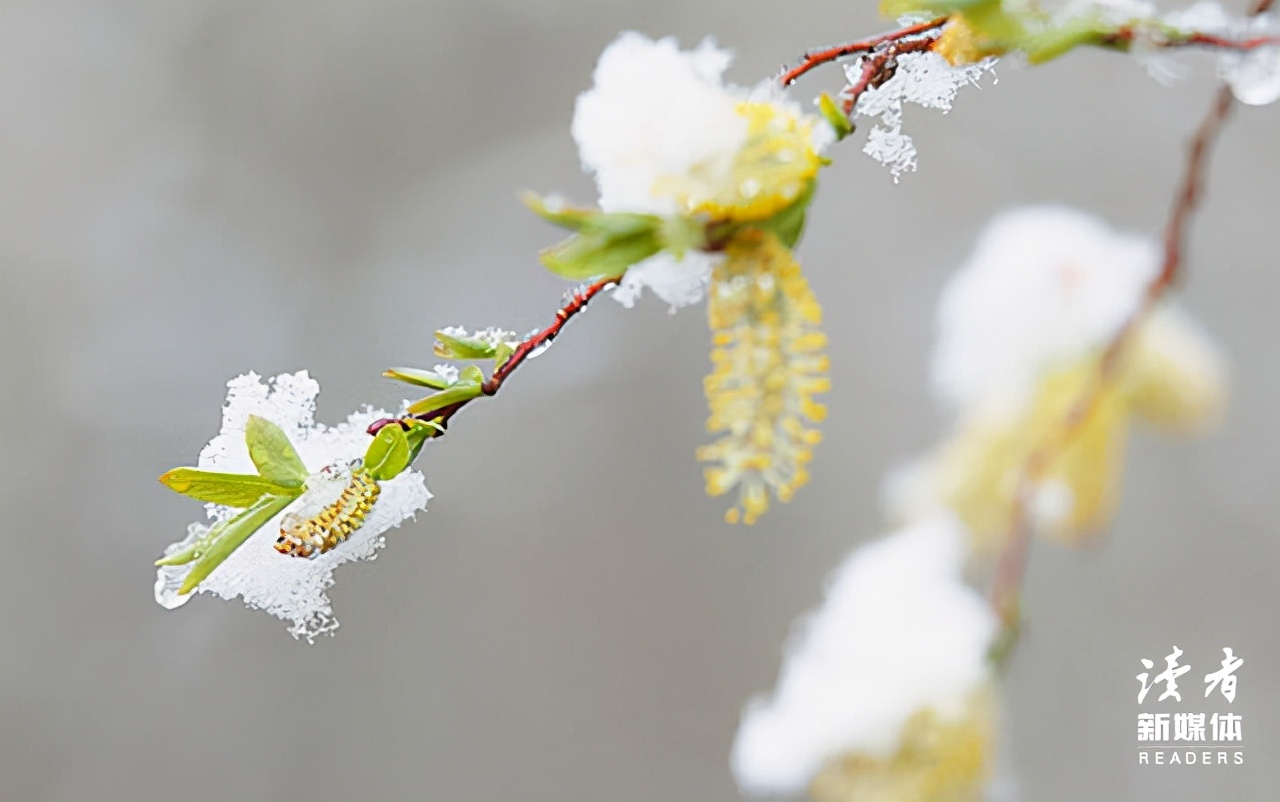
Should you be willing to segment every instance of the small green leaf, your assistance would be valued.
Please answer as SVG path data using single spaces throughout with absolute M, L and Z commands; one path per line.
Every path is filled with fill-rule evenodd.
M 888 17 L 898 17 L 906 14 L 926 12 L 941 16 L 954 12 L 968 9 L 992 2 L 992 0 L 881 0 L 879 8 L 882 15 Z
M 523 200 L 528 207 L 545 220 L 555 225 L 576 232 L 597 232 L 619 237 L 640 233 L 658 226 L 660 218 L 654 215 L 622 212 L 608 213 L 596 209 L 567 206 L 560 202 L 550 203 L 533 193 L 524 193 Z
M 855 126 L 843 110 L 829 94 L 825 92 L 820 95 L 818 102 L 818 107 L 821 115 L 831 126 L 835 132 L 837 141 L 842 140 L 854 132 Z
M 432 351 L 439 357 L 452 359 L 487 359 L 492 358 L 496 350 L 496 346 L 477 339 L 453 337 L 438 330 L 435 335 L 437 341 Z
M 298 495 L 301 489 L 277 484 L 257 475 L 213 472 L 192 468 L 176 468 L 159 477 L 160 482 L 175 492 L 196 500 L 240 508 L 248 508 L 264 495 Z
M 807 209 L 811 202 L 816 186 L 816 182 L 810 182 L 809 186 L 797 200 L 764 223 L 762 227 L 775 233 L 779 240 L 788 248 L 794 248 L 802 236 L 806 219 Z
M 1108 25 L 1100 16 L 1088 16 L 1078 19 L 1072 20 L 1060 26 L 1043 30 L 1031 35 L 1024 36 L 1017 44 L 1026 54 L 1028 62 L 1032 64 L 1042 64 L 1052 60 L 1080 46 L 1104 44 L 1109 34 L 1114 32 L 1115 26 Z
M 554 273 L 570 280 L 580 280 L 609 275 L 621 275 L 629 267 L 659 252 L 663 248 L 654 228 L 637 233 L 621 236 L 600 232 L 583 232 L 542 251 L 539 256 L 542 263 Z
M 226 523 L 217 536 L 195 562 L 178 591 L 181 596 L 191 592 L 240 546 L 259 529 L 289 505 L 293 498 L 286 496 L 265 496 L 253 505 Z
M 585 226 L 592 215 L 598 214 L 598 210 L 567 206 L 559 200 L 548 201 L 535 193 L 526 191 L 521 196 L 522 202 L 531 210 L 540 217 L 554 225 L 574 231 L 579 231 Z
M 410 427 L 405 436 L 410 448 L 409 464 L 413 463 L 417 458 L 423 446 L 428 439 L 445 431 L 443 427 L 433 422 L 411 418 L 406 420 Z
M 383 377 L 395 379 L 414 385 L 429 387 L 433 389 L 443 389 L 449 386 L 449 382 L 434 371 L 411 368 L 400 367 L 384 370 Z
M 662 219 L 657 229 L 658 241 L 662 249 L 681 259 L 687 251 L 705 249 L 708 244 L 708 223 L 704 218 L 679 215 Z
M 154 566 L 173 566 L 187 564 L 199 558 L 214 540 L 220 535 L 229 521 L 224 521 L 216 524 L 202 537 L 182 551 L 155 561 Z
M 400 473 L 409 465 L 411 449 L 404 431 L 398 423 L 392 423 L 382 427 L 369 445 L 364 458 L 364 465 L 368 472 L 375 480 L 383 481 L 393 478 Z
M 467 383 L 482 384 L 484 380 L 484 374 L 478 366 L 470 365 L 465 367 L 459 372 L 458 383 Z
M 308 471 L 282 429 L 274 423 L 256 415 L 249 415 L 246 425 L 245 437 L 251 459 L 262 477 L 270 482 L 288 487 L 301 487 L 308 476 Z
M 482 394 L 480 383 L 466 382 L 461 380 L 444 390 L 410 404 L 407 409 L 408 413 L 412 415 L 427 415 L 456 403 L 472 399 Z
M 494 358 L 495 368 L 500 368 L 514 353 L 515 349 L 511 346 L 504 342 L 499 344 L 495 349 Z

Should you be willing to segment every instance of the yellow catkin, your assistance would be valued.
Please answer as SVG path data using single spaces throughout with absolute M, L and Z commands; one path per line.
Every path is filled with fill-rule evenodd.
M 706 491 L 714 496 L 738 489 L 737 504 L 726 513 L 727 522 L 752 524 L 769 509 L 771 492 L 784 503 L 810 478 L 806 465 L 822 435 L 806 424 L 823 420 L 827 409 L 813 398 L 829 389 L 826 337 L 818 330 L 822 313 L 793 255 L 773 234 L 756 231 L 739 235 L 727 248 L 726 257 L 713 272 L 708 305 L 709 322 L 713 334 L 712 371 L 703 384 L 709 407 L 708 432 L 723 436 L 698 450 L 698 459 L 712 464 L 705 469 Z
M 814 146 L 813 118 L 795 115 L 777 104 L 761 102 L 740 102 L 735 111 L 747 121 L 747 139 L 735 155 L 726 175 L 719 170 L 693 171 L 688 175 L 661 181 L 654 188 L 655 193 L 677 197 L 686 213 L 704 215 L 712 219 L 740 222 L 755 222 L 768 220 L 800 200 L 811 190 L 818 171 L 824 162 Z
M 966 522 L 980 551 L 998 550 L 1008 535 L 1021 480 L 1034 453 L 1044 456 L 1036 475 L 1025 477 L 1045 499 L 1058 495 L 1058 504 L 1039 504 L 1032 498 L 1031 523 L 1037 534 L 1075 545 L 1103 530 L 1113 514 L 1118 499 L 1128 426 L 1128 406 L 1123 382 L 1097 385 L 1097 359 L 1087 359 L 1045 377 L 1028 409 L 1014 419 L 976 414 L 941 448 L 934 469 L 942 500 Z M 1063 427 L 1084 396 L 1092 394 L 1094 399 L 1085 416 L 1069 428 Z
M 829 762 L 811 784 L 810 793 L 815 802 L 977 802 L 984 799 L 995 749 L 994 703 L 990 690 L 984 690 L 973 693 L 964 711 L 957 717 L 944 718 L 931 710 L 918 711 L 904 724 L 897 751 L 886 757 L 856 753 L 841 756 Z
M 285 515 L 275 547 L 280 553 L 295 557 L 308 558 L 331 551 L 362 526 L 366 516 L 373 506 L 381 491 L 379 484 L 366 471 L 356 470 L 336 500 L 308 518 L 295 515 Z

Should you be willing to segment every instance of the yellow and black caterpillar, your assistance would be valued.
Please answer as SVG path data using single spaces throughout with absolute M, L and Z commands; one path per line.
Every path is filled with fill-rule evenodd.
M 281 525 L 280 534 L 275 544 L 276 551 L 290 556 L 308 558 L 330 551 L 359 529 L 381 492 L 378 482 L 365 471 L 357 469 L 336 500 L 311 517 L 305 518 L 295 514 L 286 515 Z

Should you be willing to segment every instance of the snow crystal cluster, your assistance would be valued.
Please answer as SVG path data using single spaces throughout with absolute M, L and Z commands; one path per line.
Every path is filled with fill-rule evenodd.
M 832 575 L 822 607 L 800 622 L 790 641 L 774 694 L 754 700 L 747 707 L 732 750 L 732 770 L 742 790 L 757 795 L 790 795 L 803 791 L 828 761 L 846 753 L 886 758 L 897 749 L 902 728 L 914 714 L 928 709 L 943 718 L 962 716 L 971 693 L 989 679 L 987 655 L 999 624 L 985 599 L 961 580 L 967 540 L 960 522 L 945 512 L 855 550 Z
M 896 181 L 903 171 L 914 171 L 917 166 L 917 150 L 911 137 L 902 131 L 904 104 L 911 103 L 929 109 L 949 111 L 959 90 L 968 85 L 979 86 L 983 76 L 993 71 L 996 61 L 993 57 L 973 64 L 953 66 L 937 52 L 908 53 L 897 57 L 897 68 L 892 78 L 878 87 L 869 88 L 860 96 L 854 114 L 879 119 L 867 137 L 864 152 L 888 167 Z M 845 66 L 849 83 L 856 83 L 861 79 L 865 57 Z
M 705 187 L 716 187 L 733 181 L 734 158 L 748 141 L 749 120 L 739 112 L 743 101 L 771 103 L 791 116 L 801 117 L 798 107 L 783 100 L 776 88 L 762 86 L 751 90 L 724 84 L 723 74 L 733 57 L 708 38 L 691 50 L 682 52 L 673 37 L 655 41 L 635 32 L 626 32 L 606 48 L 596 66 L 593 86 L 578 97 L 571 129 L 584 169 L 594 176 L 599 190 L 599 204 L 604 211 L 669 215 L 685 212 L 677 188 L 693 181 Z M 629 268 L 612 297 L 630 308 L 646 287 L 674 309 L 701 301 L 719 255 L 690 250 L 679 257 L 665 251 Z M 815 125 L 812 146 L 819 151 L 835 139 L 829 124 Z
M 1076 358 L 1114 336 L 1137 307 L 1144 290 L 1160 268 L 1160 254 L 1154 242 L 1143 236 L 1113 232 L 1101 221 L 1086 213 L 1061 206 L 1032 206 L 1005 212 L 992 220 L 981 235 L 971 256 L 953 275 L 942 292 L 937 314 L 937 343 L 932 362 L 933 385 L 939 397 L 954 410 L 968 410 L 983 402 L 1024 403 L 1046 366 Z
M 440 333 L 457 339 L 478 341 L 493 347 L 503 344 L 513 347 L 519 344 L 520 340 L 515 332 L 498 327 L 491 327 L 470 331 L 462 326 L 451 326 L 440 329 Z
M 333 584 L 333 571 L 343 563 L 373 558 L 384 543 L 384 533 L 425 509 L 430 496 L 421 473 L 410 469 L 381 484 L 381 493 L 362 525 L 335 549 L 307 560 L 283 555 L 274 549 L 281 522 L 292 510 L 315 508 L 318 495 L 336 495 L 334 477 L 363 456 L 370 440 L 365 427 L 388 413 L 370 407 L 352 414 L 343 423 L 329 427 L 314 421 L 319 384 L 305 372 L 281 374 L 266 382 L 253 372 L 229 381 L 221 432 L 201 451 L 197 467 L 209 471 L 252 474 L 256 472 L 245 442 L 245 427 L 250 415 L 261 416 L 282 428 L 311 474 L 305 493 L 243 543 L 189 595 L 176 593 L 192 564 L 159 567 L 155 590 L 157 602 L 170 609 L 184 604 L 194 593 L 209 593 L 229 600 L 241 596 L 245 604 L 292 623 L 289 632 L 310 641 L 320 634 L 332 633 L 338 625 L 325 590 Z M 237 511 L 211 503 L 207 508 L 212 523 L 190 523 L 187 538 L 166 548 L 165 556 L 176 554 L 204 537 L 212 526 L 235 515 Z
M 747 121 L 735 112 L 739 98 L 724 86 L 722 76 L 732 57 L 708 38 L 691 51 L 681 51 L 673 37 L 654 41 L 634 32 L 626 32 L 605 49 L 595 68 L 593 87 L 578 97 L 571 129 L 584 168 L 594 176 L 600 193 L 599 202 L 603 211 L 672 214 L 679 211 L 676 196 L 654 191 L 663 181 L 700 171 L 723 174 L 730 169 L 733 156 L 747 140 Z M 629 268 L 613 296 L 630 308 L 646 287 L 674 309 L 701 301 L 717 256 L 689 250 L 682 260 L 663 252 Z

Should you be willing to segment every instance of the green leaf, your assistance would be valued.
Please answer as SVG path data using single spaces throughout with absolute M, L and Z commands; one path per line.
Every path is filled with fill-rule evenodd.
M 202 537 L 182 551 L 155 561 L 154 566 L 173 566 L 187 564 L 199 558 L 214 540 L 221 534 L 228 522 L 224 521 L 216 524 Z
M 607 213 L 597 209 L 566 206 L 562 203 L 549 204 L 542 198 L 533 193 L 524 193 L 523 200 L 528 207 L 545 220 L 555 225 L 576 232 L 598 232 L 618 237 L 627 236 L 656 228 L 661 218 L 654 215 L 634 213 Z
M 398 423 L 391 423 L 381 428 L 369 446 L 364 457 L 364 465 L 369 474 L 376 480 L 383 481 L 393 478 L 404 470 L 410 463 L 411 448 L 404 431 Z
M 837 141 L 842 140 L 854 132 L 855 126 L 843 110 L 829 94 L 825 92 L 819 96 L 818 105 L 820 113 L 827 122 L 831 125 L 835 132 Z
M 1020 48 L 1027 35 L 1027 29 L 1021 17 L 1007 12 L 1001 0 L 972 0 L 959 6 L 964 19 L 975 32 L 1003 50 Z M 1033 10 L 1023 13 L 1029 16 L 1038 16 L 1039 12 Z
M 427 440 L 445 431 L 443 427 L 433 422 L 410 418 L 406 421 L 411 427 L 406 433 L 406 439 L 410 448 L 409 464 L 413 463 L 417 458 L 423 446 Z
M 540 217 L 554 225 L 574 231 L 579 231 L 585 226 L 592 215 L 599 214 L 598 210 L 576 207 L 570 207 L 557 200 L 550 202 L 535 193 L 526 191 L 521 196 L 522 202 L 531 210 Z
M 504 342 L 499 344 L 495 349 L 494 357 L 495 369 L 501 367 L 514 353 L 515 349 L 511 346 Z
M 412 415 L 427 415 L 456 403 L 472 399 L 482 394 L 481 385 L 473 382 L 465 382 L 460 379 L 457 383 L 444 390 L 410 404 L 407 409 L 408 413 Z
M 482 384 L 484 380 L 484 374 L 478 366 L 470 365 L 465 367 L 461 370 L 457 381 L 460 383 L 467 383 Z
M 688 250 L 700 250 L 708 246 L 708 223 L 703 218 L 680 215 L 662 219 L 657 229 L 658 241 L 662 249 L 681 259 Z
M 302 487 L 308 475 L 308 471 L 282 429 L 274 423 L 256 415 L 250 415 L 246 424 L 245 437 L 251 459 L 262 477 L 270 482 L 288 487 Z
M 941 16 L 954 12 L 969 9 L 991 3 L 993 0 L 880 0 L 880 12 L 883 16 L 894 17 L 917 12 L 926 12 Z M 1000 0 L 994 0 L 998 6 Z
M 433 389 L 443 389 L 449 386 L 449 382 L 435 372 L 413 368 L 398 367 L 384 371 L 383 377 L 395 379 L 414 385 L 429 387 Z
M 178 591 L 181 596 L 191 592 L 252 535 L 289 505 L 293 498 L 286 496 L 265 496 L 253 505 L 229 521 L 225 525 L 195 562 Z
M 1018 43 L 1018 47 L 1026 53 L 1028 62 L 1032 64 L 1041 64 L 1054 59 L 1078 47 L 1088 45 L 1099 45 L 1105 42 L 1108 35 L 1116 30 L 1115 26 L 1107 25 L 1101 17 L 1085 17 L 1074 20 L 1055 28 L 1050 28 L 1032 35 L 1024 36 Z
M 629 267 L 659 252 L 662 248 L 656 229 L 652 228 L 638 233 L 621 236 L 597 231 L 580 233 L 539 253 L 540 261 L 552 272 L 570 280 L 582 280 L 602 276 L 621 275 Z
M 558 204 L 549 204 L 537 196 L 527 192 L 523 200 L 534 212 L 556 225 L 574 231 L 577 235 L 542 251 L 539 258 L 548 269 L 565 278 L 579 280 L 608 275 L 619 275 L 632 265 L 662 250 L 664 237 L 659 232 L 670 223 L 657 215 L 630 213 L 607 213 L 593 209 L 572 208 Z M 689 246 L 682 236 L 671 241 L 681 251 Z
M 453 359 L 492 359 L 497 347 L 481 340 L 474 339 L 453 337 L 438 330 L 435 334 L 437 342 L 432 351 L 439 357 Z
M 794 248 L 802 236 L 806 220 L 807 209 L 812 200 L 817 183 L 812 181 L 800 197 L 792 204 L 779 212 L 763 224 L 762 227 L 775 233 L 779 240 L 788 248 Z
M 175 492 L 196 500 L 240 508 L 248 508 L 264 495 L 298 495 L 302 489 L 277 484 L 257 475 L 224 473 L 200 470 L 195 468 L 176 468 L 159 477 L 160 482 Z

